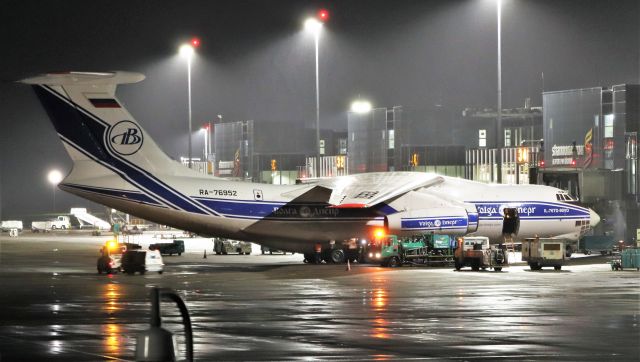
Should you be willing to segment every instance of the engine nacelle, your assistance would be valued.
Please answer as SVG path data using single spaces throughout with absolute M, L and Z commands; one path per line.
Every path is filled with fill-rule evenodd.
M 438 234 L 463 235 L 476 231 L 478 226 L 478 216 L 477 212 L 469 212 L 463 207 L 435 207 L 423 209 L 410 210 L 393 214 L 387 215 L 385 221 L 387 229 L 390 234 L 402 235 L 429 234 L 433 233 Z

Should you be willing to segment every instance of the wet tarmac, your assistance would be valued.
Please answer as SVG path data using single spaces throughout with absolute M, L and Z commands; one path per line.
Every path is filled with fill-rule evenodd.
M 196 360 L 510 360 L 568 360 L 573 361 L 640 360 L 640 274 L 636 271 L 613 272 L 603 258 L 595 258 L 556 271 L 532 272 L 523 266 L 513 266 L 502 272 L 456 272 L 449 268 L 427 268 L 407 267 L 391 270 L 369 265 L 353 265 L 350 272 L 342 265 L 304 265 L 300 255 L 203 256 L 202 252 L 189 252 L 181 256 L 165 257 L 165 274 L 125 275 L 97 275 L 95 265 L 99 248 L 104 239 L 66 235 L 30 236 L 27 232 L 18 238 L 8 238 L 5 233 L 0 238 L 0 357 L 2 361 L 43 360 L 54 361 L 133 360 L 136 334 L 147 328 L 150 308 L 148 293 L 152 286 L 172 288 L 184 298 L 193 320 Z M 164 303 L 163 325 L 177 334 L 179 344 L 184 341 L 178 311 Z

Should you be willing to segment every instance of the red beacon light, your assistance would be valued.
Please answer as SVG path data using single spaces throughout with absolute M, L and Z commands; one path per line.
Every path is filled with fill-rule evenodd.
M 324 9 L 320 9 L 317 14 L 318 19 L 322 22 L 326 22 L 329 18 L 329 14 L 328 10 Z
M 201 42 L 199 38 L 195 37 L 191 39 L 190 43 L 194 48 L 198 48 L 200 46 Z

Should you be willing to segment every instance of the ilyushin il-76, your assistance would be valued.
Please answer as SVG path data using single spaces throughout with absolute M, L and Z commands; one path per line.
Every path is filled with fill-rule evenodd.
M 503 237 L 505 214 L 519 218 L 518 240 L 536 236 L 555 236 L 575 240 L 601 219 L 593 210 L 579 206 L 564 190 L 542 185 L 508 185 L 488 184 L 427 173 L 409 172 L 364 173 L 316 180 L 297 185 L 274 185 L 237 181 L 201 174 L 169 158 L 118 100 L 115 93 L 118 85 L 139 82 L 145 78 L 142 74 L 123 72 L 92 73 L 84 72 L 66 72 L 33 77 L 21 81 L 32 85 L 74 164 L 72 170 L 59 185 L 61 189 L 84 198 L 151 221 L 200 234 L 256 242 L 275 249 L 312 254 L 319 243 L 325 250 L 348 240 L 369 238 L 376 228 L 383 228 L 384 232 L 399 235 L 441 234 L 486 236 L 497 242 Z

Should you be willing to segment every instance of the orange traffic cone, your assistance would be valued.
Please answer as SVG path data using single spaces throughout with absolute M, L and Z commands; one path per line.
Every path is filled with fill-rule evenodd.
M 350 262 L 351 261 L 347 260 L 347 264 L 346 271 L 351 271 Z
M 203 258 L 204 259 L 208 258 L 207 257 L 207 253 L 205 248 Z

